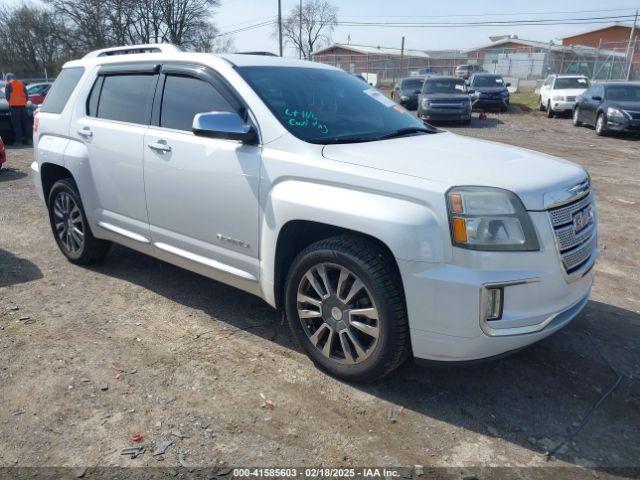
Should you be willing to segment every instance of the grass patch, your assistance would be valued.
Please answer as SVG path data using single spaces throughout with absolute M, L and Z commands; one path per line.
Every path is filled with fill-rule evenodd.
M 513 113 L 520 113 L 534 111 L 538 110 L 539 104 L 539 95 L 532 92 L 526 92 L 524 93 L 520 92 L 518 93 L 511 94 L 510 99 L 510 111 Z

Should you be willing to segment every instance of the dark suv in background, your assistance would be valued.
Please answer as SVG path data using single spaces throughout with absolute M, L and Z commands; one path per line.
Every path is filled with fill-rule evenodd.
M 417 77 L 408 77 L 400 79 L 395 85 L 391 94 L 391 98 L 406 108 L 412 110 L 418 109 L 418 97 L 421 91 L 424 80 L 424 77 Z
M 500 75 L 484 73 L 473 75 L 470 80 L 468 92 L 470 95 L 474 111 L 491 112 L 506 112 L 509 107 L 510 95 L 508 89 L 511 83 L 506 83 Z
M 464 79 L 453 77 L 441 76 L 443 77 L 430 77 L 425 80 L 419 99 L 418 112 L 418 117 L 425 122 L 432 123 L 440 121 L 453 121 L 462 123 L 468 125 L 471 121 L 471 115 L 472 109 L 471 102 L 466 90 L 466 84 Z

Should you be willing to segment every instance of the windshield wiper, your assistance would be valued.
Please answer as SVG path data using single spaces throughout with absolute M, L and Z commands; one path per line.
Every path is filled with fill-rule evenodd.
M 393 132 L 380 137 L 376 138 L 376 140 L 390 139 L 418 133 L 436 133 L 437 130 L 424 127 L 411 127 L 399 129 Z

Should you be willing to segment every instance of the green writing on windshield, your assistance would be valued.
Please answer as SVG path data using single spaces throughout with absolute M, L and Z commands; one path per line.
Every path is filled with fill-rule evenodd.
M 318 129 L 322 134 L 327 134 L 329 130 L 326 124 L 320 121 L 315 113 L 307 110 L 301 110 L 285 108 L 284 113 L 288 120 L 287 122 L 291 127 Z

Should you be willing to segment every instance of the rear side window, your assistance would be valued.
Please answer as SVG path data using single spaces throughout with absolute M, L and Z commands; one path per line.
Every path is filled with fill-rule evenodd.
M 93 88 L 88 101 L 88 114 L 100 118 L 138 124 L 148 124 L 149 113 L 155 87 L 155 76 L 151 74 L 124 74 L 122 75 L 107 75 L 97 81 Z
M 77 85 L 84 72 L 84 67 L 75 67 L 71 68 L 63 69 L 48 93 L 42 106 L 40 111 L 57 114 L 61 113 L 73 91 Z
M 233 112 L 234 108 L 229 103 L 210 83 L 191 77 L 168 75 L 165 82 L 160 117 L 160 127 L 188 131 L 192 131 L 193 120 L 196 114 L 210 111 Z

